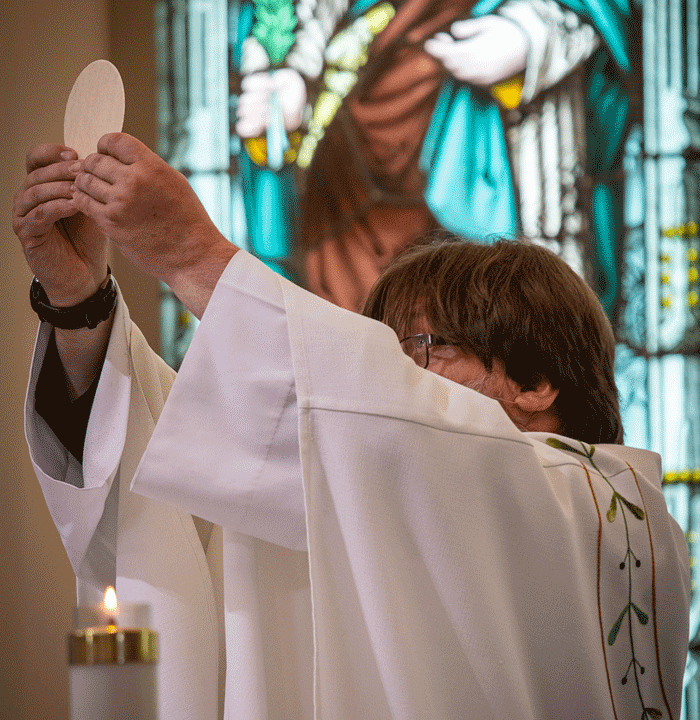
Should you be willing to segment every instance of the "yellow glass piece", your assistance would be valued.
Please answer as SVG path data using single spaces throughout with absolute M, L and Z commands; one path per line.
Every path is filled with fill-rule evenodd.
M 668 296 L 665 296 L 661 298 L 661 305 L 663 308 L 667 308 L 671 306 L 672 302 L 672 298 Z
M 310 164 L 319 141 L 320 140 L 312 135 L 308 135 L 303 140 L 300 147 L 297 159 L 297 165 L 302 168 L 307 168 Z
M 334 92 L 325 91 L 320 94 L 315 107 L 311 124 L 316 126 L 327 127 L 333 119 L 342 103 L 342 98 Z
M 662 236 L 667 237 L 692 237 L 697 236 L 699 227 L 697 222 L 692 221 L 685 224 L 675 226 L 662 230 Z
M 315 138 L 317 142 L 324 136 L 325 130 L 320 126 L 316 125 L 312 125 L 309 129 L 309 134 Z
M 347 96 L 352 88 L 357 83 L 357 73 L 332 69 L 328 69 L 324 74 L 324 82 L 326 87 L 331 91 L 343 97 Z
M 355 72 L 367 63 L 368 59 L 368 55 L 365 48 L 364 48 L 355 55 L 349 56 L 351 55 L 345 56 L 338 61 L 337 66 L 341 69 Z
M 522 93 L 524 81 L 524 74 L 522 73 L 491 87 L 491 95 L 506 109 L 514 109 L 519 105 Z
M 267 145 L 266 138 L 262 136 L 256 138 L 252 138 L 245 141 L 246 150 L 249 156 L 257 166 L 263 166 L 267 165 Z M 296 160 L 298 151 L 301 143 L 301 135 L 298 131 L 288 134 L 289 146 L 285 151 L 283 156 L 286 163 L 292 163 Z
M 699 254 L 697 249 L 695 248 L 689 248 L 687 252 L 687 255 L 689 262 L 694 262 L 698 260 Z
M 671 256 L 668 254 L 662 254 L 660 257 L 661 262 L 666 263 L 670 263 L 671 261 Z
M 374 36 L 383 30 L 384 30 L 395 14 L 395 8 L 389 3 L 382 3 L 382 4 L 368 11 L 364 16 L 367 21 L 368 27 Z
M 669 274 L 662 274 L 660 277 L 660 282 L 663 284 L 669 284 L 671 279 Z
M 700 273 L 696 267 L 691 267 L 688 272 L 688 277 L 690 282 L 697 282 L 699 275 L 700 277 Z
M 267 158 L 266 143 L 266 138 L 262 137 L 258 137 L 256 138 L 251 138 L 245 141 L 245 146 L 249 156 L 253 162 L 259 166 L 261 166 L 265 164 Z
M 693 483 L 700 482 L 700 468 L 690 468 L 680 471 L 667 472 L 663 476 L 663 482 L 666 483 L 684 482 L 686 483 L 691 482 Z M 686 534 L 686 538 L 689 543 L 695 543 L 698 539 L 698 534 L 696 531 L 692 531 Z
M 692 291 L 688 293 L 688 303 L 690 307 L 695 307 L 698 303 L 700 299 L 698 292 L 694 291 Z

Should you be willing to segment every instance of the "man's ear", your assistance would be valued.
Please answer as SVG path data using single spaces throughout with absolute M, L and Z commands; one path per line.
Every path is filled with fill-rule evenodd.
M 553 387 L 547 378 L 542 376 L 534 383 L 526 388 L 521 387 L 513 401 L 516 406 L 523 412 L 528 414 L 546 412 L 553 409 L 553 405 L 558 395 L 559 390 Z

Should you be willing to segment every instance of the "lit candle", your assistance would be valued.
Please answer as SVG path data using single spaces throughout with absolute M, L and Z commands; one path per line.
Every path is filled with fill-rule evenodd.
M 114 589 L 109 587 L 102 605 L 76 608 L 74 619 L 74 630 L 69 636 L 70 690 L 71 720 L 158 720 L 156 693 L 157 634 L 149 628 L 149 608 L 145 605 L 129 605 L 118 603 Z

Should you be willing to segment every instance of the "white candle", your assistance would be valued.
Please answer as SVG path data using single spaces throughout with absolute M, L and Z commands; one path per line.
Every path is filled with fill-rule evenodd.
M 158 720 L 156 684 L 156 633 L 147 628 L 149 615 L 148 606 L 117 604 L 113 589 L 109 588 L 102 605 L 76 608 L 74 630 L 69 637 L 70 688 L 71 720 Z

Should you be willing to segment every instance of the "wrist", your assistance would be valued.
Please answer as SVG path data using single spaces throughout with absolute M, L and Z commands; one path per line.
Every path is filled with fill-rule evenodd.
M 60 287 L 53 287 L 48 284 L 41 283 L 45 291 L 51 305 L 62 308 L 75 306 L 91 297 L 99 290 L 105 287 L 109 279 L 110 275 L 107 265 L 101 272 L 89 277 L 82 282 L 74 283 L 72 288 L 64 285 Z
M 233 256 L 239 249 L 217 231 L 217 238 L 212 242 L 208 243 L 206 252 L 200 253 L 196 259 L 192 259 L 188 265 L 173 272 L 165 281 L 185 306 L 200 320 L 217 283 L 223 272 Z
M 108 267 L 108 274 L 106 280 L 93 294 L 83 301 L 67 306 L 53 305 L 44 288 L 35 276 L 30 288 L 30 303 L 32 308 L 37 314 L 42 322 L 46 322 L 57 328 L 69 330 L 85 328 L 92 329 L 110 317 L 116 305 L 117 299 L 117 290 Z

